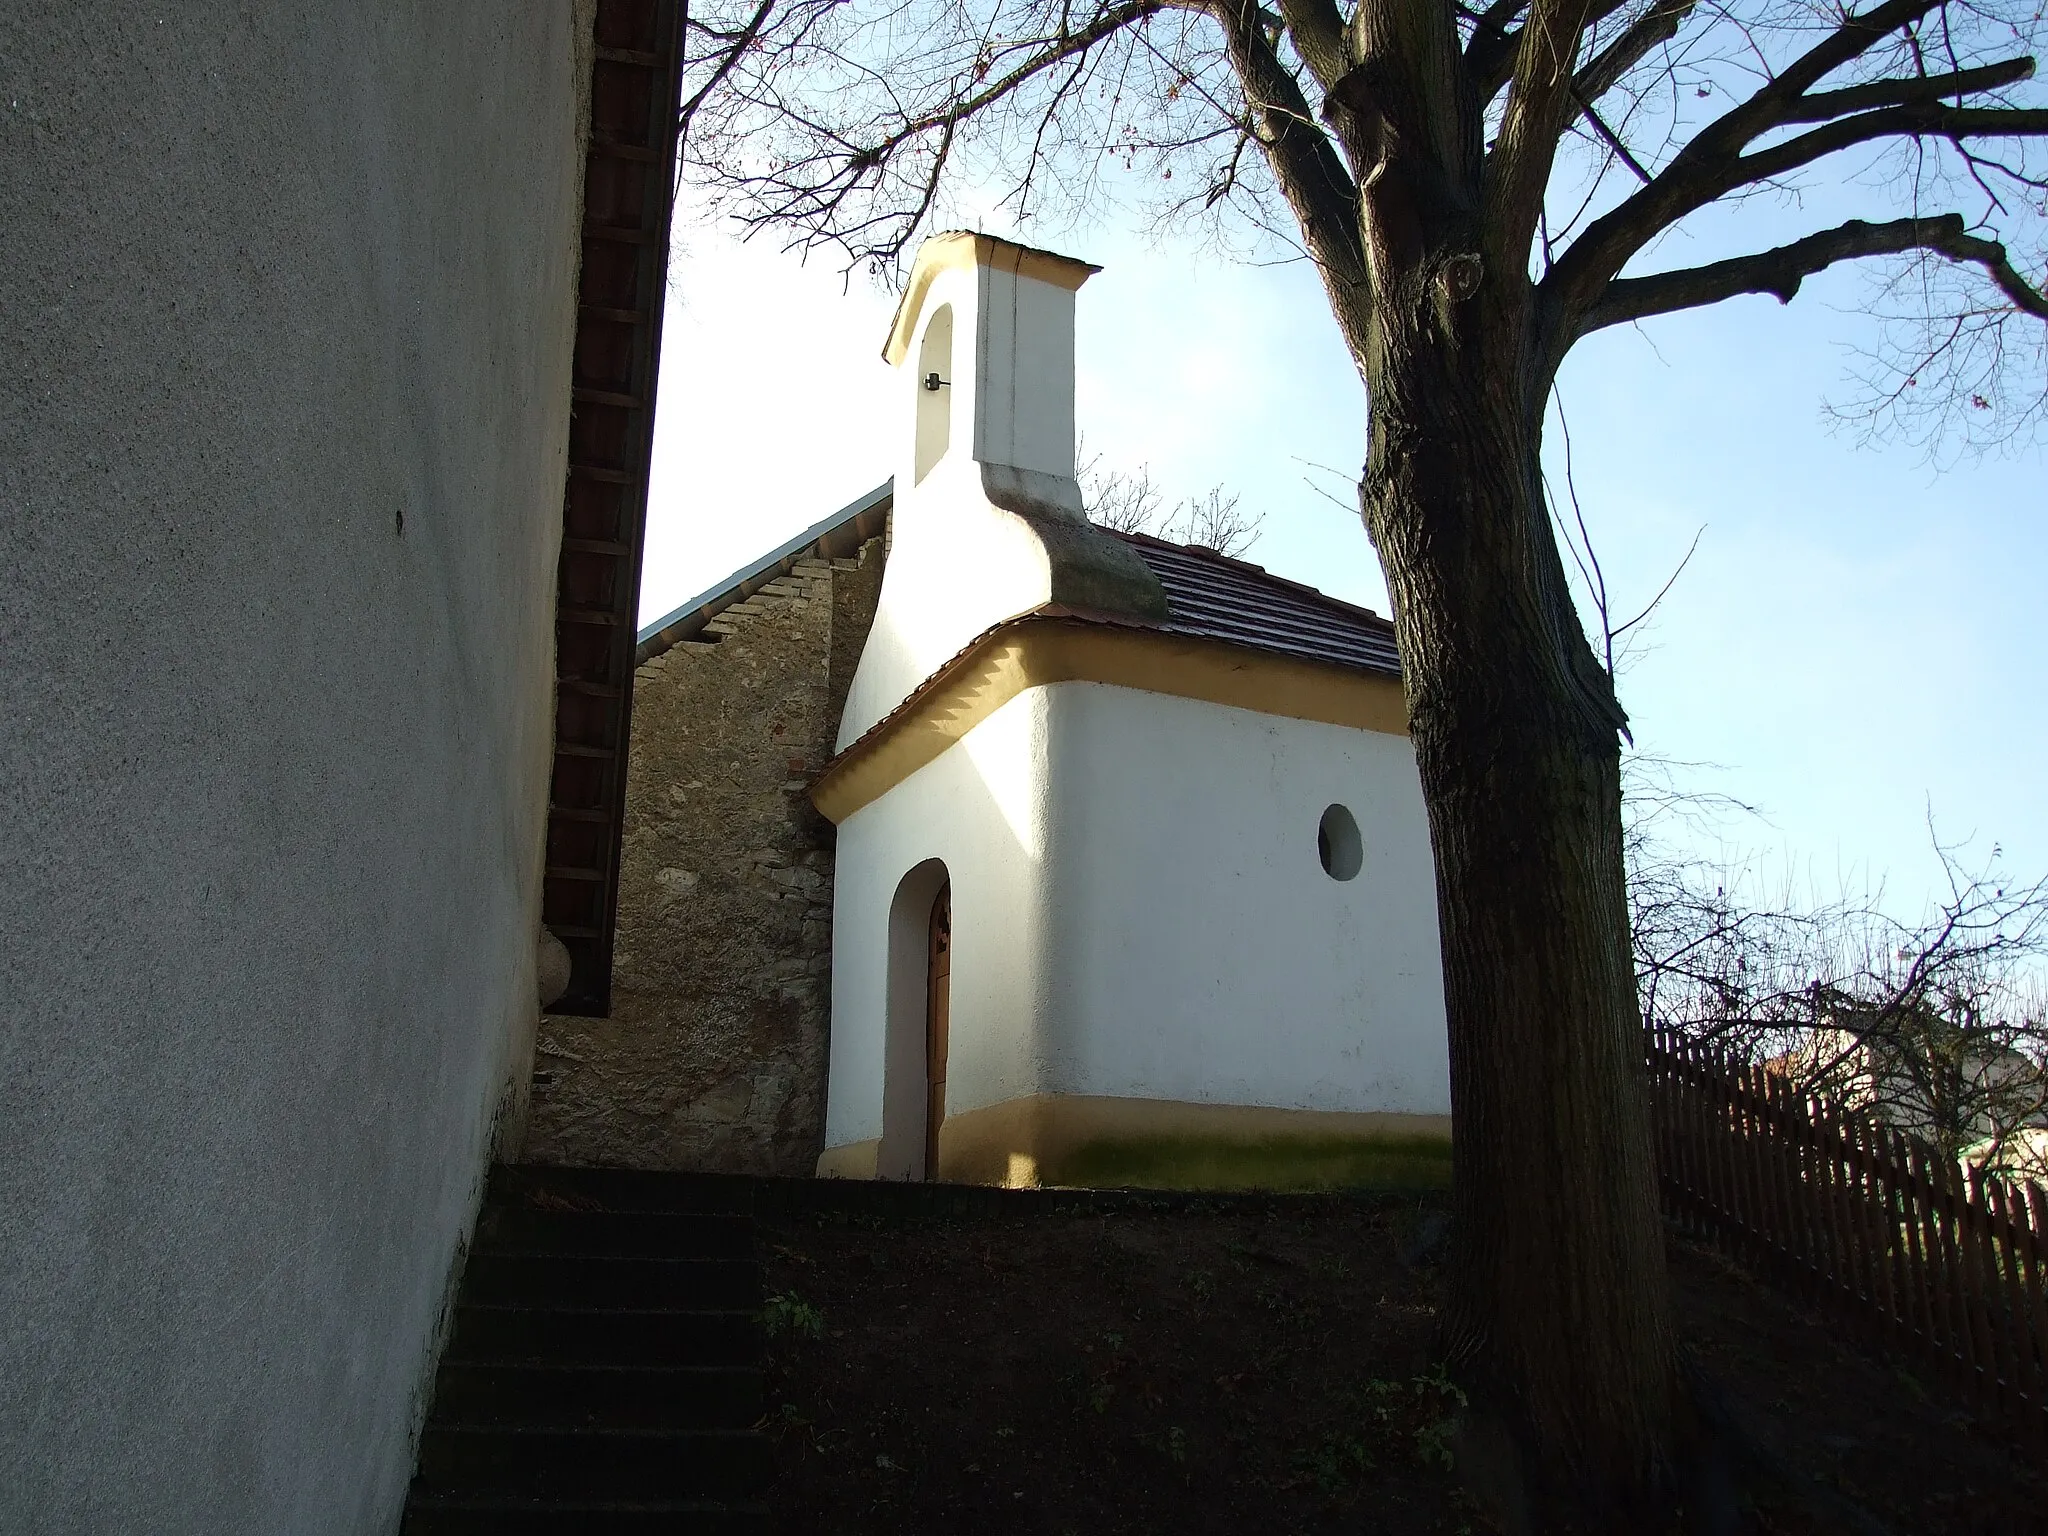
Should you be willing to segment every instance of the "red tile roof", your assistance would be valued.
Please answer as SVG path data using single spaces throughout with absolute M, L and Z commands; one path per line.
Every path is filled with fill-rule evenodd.
M 1400 668 L 1392 624 L 1369 609 L 1342 602 L 1305 585 L 1277 577 L 1261 567 L 1200 546 L 1183 546 L 1145 534 L 1115 533 L 1138 553 L 1163 586 L 1170 607 L 1168 620 L 1151 626 L 1170 632 L 1399 677 Z
M 1104 530 L 1132 545 L 1160 581 L 1168 600 L 1169 616 L 1163 621 L 1076 610 L 1053 603 L 999 622 L 974 637 L 893 708 L 832 758 L 821 773 L 827 773 L 911 712 L 990 637 L 1031 623 L 1057 622 L 1095 624 L 1172 633 L 1397 677 L 1401 676 L 1391 623 L 1371 610 L 1349 604 L 1203 546 L 1184 546 L 1148 535 Z

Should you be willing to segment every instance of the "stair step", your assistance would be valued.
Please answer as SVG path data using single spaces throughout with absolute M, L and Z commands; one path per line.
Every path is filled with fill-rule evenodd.
M 763 1435 L 749 1431 L 669 1431 L 476 1428 L 431 1424 L 422 1432 L 415 1489 L 419 1495 L 514 1495 L 540 1500 L 718 1500 L 759 1494 L 772 1476 L 771 1447 Z
M 683 1214 L 751 1214 L 754 1187 L 747 1179 L 715 1174 L 674 1173 L 627 1169 L 552 1167 L 534 1165 L 499 1166 L 493 1174 L 489 1192 L 490 1203 L 543 1209 Z
M 405 1536 L 762 1536 L 773 1527 L 763 1496 L 772 1475 L 771 1445 L 757 1429 L 765 1403 L 761 1268 L 754 1259 L 753 1185 L 721 1176 L 500 1167 L 493 1174 L 468 1260 L 402 1527 Z
M 573 1212 L 496 1205 L 485 1209 L 477 1225 L 476 1252 L 513 1252 L 610 1257 L 741 1260 L 753 1257 L 752 1219 L 735 1215 L 593 1211 Z
M 656 1311 L 471 1305 L 459 1304 L 446 1358 L 455 1362 L 527 1362 L 596 1366 L 745 1366 L 759 1364 L 764 1349 L 757 1314 L 751 1311 Z
M 408 1508 L 401 1536 L 751 1536 L 761 1536 L 771 1529 L 768 1505 L 755 1501 L 713 1502 L 691 1501 L 626 1503 L 610 1502 L 553 1502 L 438 1498 L 416 1494 Z
M 474 1426 L 499 1424 L 567 1428 L 595 1426 L 654 1429 L 746 1429 L 758 1421 L 765 1407 L 762 1371 L 746 1367 L 575 1367 L 451 1362 L 443 1366 L 436 1387 L 432 1420 L 437 1424 Z
M 761 1298 L 761 1271 L 750 1261 L 655 1258 L 562 1256 L 554 1253 L 502 1253 L 483 1251 L 472 1256 L 465 1275 L 463 1299 L 470 1304 L 683 1311 L 758 1309 Z

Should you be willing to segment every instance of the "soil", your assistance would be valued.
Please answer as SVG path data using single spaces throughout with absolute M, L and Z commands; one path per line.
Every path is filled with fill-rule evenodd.
M 1444 1218 L 1432 1197 L 1187 1197 L 1084 1210 L 1028 1200 L 946 1220 L 843 1211 L 782 1215 L 764 1229 L 771 1334 L 770 1425 L 779 1445 L 775 1528 L 789 1534 L 972 1532 L 977 1536 L 1104 1536 L 1108 1533 L 1473 1533 L 1497 1529 L 1468 1489 L 1457 1389 L 1432 1368 L 1429 1347 L 1442 1281 L 1434 1259 Z M 1743 1474 L 1743 1529 L 1756 1532 L 2048 1533 L 2048 1469 L 1955 1410 L 1936 1387 L 1845 1342 L 1828 1320 L 1784 1299 L 1710 1251 L 1673 1239 L 1671 1259 L 1682 1336 L 1767 1470 Z

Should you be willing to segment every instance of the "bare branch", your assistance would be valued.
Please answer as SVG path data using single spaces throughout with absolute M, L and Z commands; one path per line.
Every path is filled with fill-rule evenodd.
M 1803 110 L 1803 97 L 1780 90 L 1794 76 L 1812 80 L 1830 59 L 1840 62 L 1877 40 L 1853 18 L 1773 82 L 1697 136 L 1649 185 L 1591 224 L 1546 276 L 1542 286 L 1558 327 L 1551 336 L 1551 356 L 1592 326 L 1577 318 L 1609 303 L 1601 291 L 1634 253 L 1681 218 L 1741 188 L 1761 184 L 1854 146 L 1891 138 L 2031 137 L 2048 135 L 2048 109 L 1957 107 L 1937 100 L 1917 100 L 1835 118 L 1820 127 L 1749 154 L 1738 153 L 1748 138 Z M 2033 289 L 2020 277 L 1996 242 L 1977 241 L 1965 248 L 1959 233 L 1942 252 L 1984 265 L 2008 297 L 2031 314 Z M 1871 15 L 1889 12 L 1908 17 L 1924 0 L 1892 0 Z
M 1799 98 L 1830 73 L 1858 58 L 1888 36 L 1909 27 L 1942 4 L 1945 0 L 1885 0 L 1871 10 L 1846 17 L 1833 32 L 1802 54 L 1765 86 L 1696 135 L 1681 154 L 1681 159 L 1702 160 L 1736 154 L 1761 133 L 1786 120 L 1785 113 L 1794 108 Z
M 719 35 L 722 57 L 712 73 L 704 82 L 682 105 L 678 115 L 680 123 L 686 128 L 706 100 L 723 85 L 734 67 L 745 53 L 758 42 L 778 0 L 761 0 L 755 12 L 735 34 Z
M 854 152 L 853 160 L 866 166 L 878 165 L 906 141 L 967 119 L 1018 91 L 1020 87 L 1064 60 L 1077 56 L 1132 23 L 1171 8 L 1164 0 L 1132 0 L 1125 4 L 1106 8 L 1081 30 L 1060 35 L 1050 45 L 981 90 L 949 104 L 943 110 L 910 119 L 877 143 Z
M 1508 29 L 1527 7 L 1528 0 L 1494 0 L 1483 12 L 1465 12 L 1473 19 L 1473 31 L 1465 51 L 1465 63 L 1481 102 L 1488 101 L 1505 86 L 1511 73 L 1519 38 L 1519 33 Z
M 1362 355 L 1370 312 L 1371 292 L 1356 214 L 1357 190 L 1328 136 L 1321 131 L 1293 76 L 1280 64 L 1253 0 L 1217 0 L 1208 10 L 1224 27 L 1230 58 L 1239 75 L 1252 116 L 1254 134 L 1316 262 L 1335 315 L 1355 356 Z
M 1552 402 L 1557 414 L 1562 442 L 1565 480 L 1577 533 L 1576 539 L 1558 514 L 1554 497 L 1548 497 L 1548 483 L 1546 475 L 1546 494 L 1551 503 L 1550 514 L 1565 538 L 1566 546 L 1593 602 L 1602 637 L 1601 662 L 1611 681 L 1616 675 L 1615 641 L 1616 632 L 1612 624 L 1610 602 L 1604 570 L 1595 551 L 1576 486 L 1572 438 L 1561 394 L 1553 387 Z
M 1136 471 L 1102 470 L 1098 457 L 1083 458 L 1078 472 L 1087 515 L 1097 525 L 1121 532 L 1157 532 L 1161 522 L 1163 494 L 1151 478 L 1149 467 L 1141 465 Z
M 1723 163 L 1697 182 L 1685 211 L 1742 186 L 1761 183 L 1845 149 L 1884 138 L 1939 137 L 1943 138 L 2048 136 L 2048 109 L 2014 109 L 1957 107 L 1938 102 L 1921 102 L 1884 108 L 1838 119 L 1783 142 Z
M 1882 80 L 1832 91 L 1806 94 L 1780 115 L 1779 123 L 1817 122 L 1880 107 L 1936 101 L 1994 90 L 2033 78 L 2036 61 L 2029 57 L 2019 57 L 1991 65 L 1944 74 Z
M 1088 518 L 1099 526 L 1127 533 L 1142 533 L 1236 557 L 1243 555 L 1258 539 L 1265 515 L 1242 510 L 1238 496 L 1217 485 L 1201 496 L 1182 501 L 1169 510 L 1164 506 L 1164 494 L 1145 465 L 1133 471 L 1103 470 L 1099 456 L 1082 457 L 1079 475 Z
M 1574 90 L 1581 103 L 1592 104 L 1614 87 L 1623 76 L 1654 49 L 1671 40 L 1695 9 L 1696 0 L 1658 0 L 1580 70 L 1574 78 Z
M 1474 12 L 1460 4 L 1457 10 L 1472 21 L 1474 30 L 1465 52 L 1466 66 L 1481 104 L 1491 101 L 1510 82 L 1522 37 L 1522 29 L 1509 30 L 1509 26 L 1527 7 L 1530 0 L 1497 0 L 1483 12 Z M 1596 0 L 1581 24 L 1589 31 L 1622 7 L 1625 0 Z
M 1650 173 L 1586 98 L 1580 97 L 1575 93 L 1581 112 L 1600 138 L 1645 186 L 1654 179 Z
M 1590 307 L 1598 293 L 1645 244 L 1680 218 L 1736 188 L 1772 174 L 1751 175 L 1734 167 L 1746 144 L 1784 119 L 1783 114 L 1796 108 L 1799 96 L 1829 73 L 1863 54 L 1884 38 L 1932 11 L 1943 0 L 1885 0 L 1872 10 L 1849 17 L 1748 98 L 1701 130 L 1651 183 L 1590 224 L 1555 265 L 1542 284 L 1552 312 L 1564 322 L 1553 330 L 1554 344 L 1578 333 L 1575 316 Z
M 1695 533 L 1685 554 L 1657 592 L 1635 615 L 1612 629 L 1610 641 L 1619 640 L 1650 618 L 1675 586 L 1696 553 L 1706 528 L 1703 524 Z
M 1164 526 L 1165 535 L 1183 543 L 1212 550 L 1230 557 L 1242 557 L 1258 540 L 1266 514 L 1242 509 L 1237 494 L 1225 492 L 1219 484 L 1200 497 L 1185 501 Z
M 1983 266 L 2017 308 L 2048 319 L 2048 301 L 2013 268 L 2001 245 L 1968 233 L 1962 216 L 1951 214 L 1932 219 L 1906 219 L 1877 224 L 1856 220 L 1761 253 L 1648 277 L 1615 280 L 1585 317 L 1579 334 L 1660 314 L 1712 304 L 1741 294 L 1768 293 L 1789 304 L 1806 277 L 1843 261 L 1923 249 Z

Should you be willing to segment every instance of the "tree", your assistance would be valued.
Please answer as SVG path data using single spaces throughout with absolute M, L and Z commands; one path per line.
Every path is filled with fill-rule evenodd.
M 759 0 L 728 21 L 712 1 L 690 23 L 713 56 L 737 60 L 692 129 L 691 169 L 738 219 L 886 273 L 965 190 L 1025 220 L 1140 184 L 1161 188 L 1163 219 L 1229 214 L 1312 258 L 1369 400 L 1359 508 L 1388 580 L 1436 862 L 1457 1133 L 1446 1354 L 1475 1397 L 1510 1424 L 1533 1480 L 1613 1521 L 1657 1503 L 1671 1483 L 1683 1419 L 1656 1207 L 1624 878 L 1619 757 L 1627 720 L 1576 613 L 1541 485 L 1544 408 L 1562 358 L 1588 333 L 1754 292 L 1791 300 L 1805 278 L 1843 261 L 1889 258 L 1904 332 L 1874 423 L 1931 396 L 2014 432 L 2037 400 L 2045 299 L 2006 243 L 2038 237 L 2047 113 L 2033 87 L 2034 0 L 1880 0 L 1850 14 L 1828 0 L 1275 0 L 868 0 Z M 1881 158 L 1890 176 L 1861 183 L 1872 212 L 1786 243 L 1689 268 L 1656 269 L 1657 239 L 1698 213 L 1817 176 L 1845 155 Z
M 2048 880 L 2009 882 L 1993 864 L 1972 871 L 1953 848 L 1936 843 L 1948 889 L 1920 922 L 1900 921 L 1874 896 L 1802 901 L 1790 887 L 1765 896 L 1747 868 L 1712 869 L 1660 835 L 1659 820 L 1675 814 L 1715 813 L 1650 765 L 1646 792 L 1632 795 L 1628 842 L 1636 966 L 1644 1021 L 1781 1075 L 1796 1088 L 1869 1113 L 1927 1141 L 1951 1158 L 2039 1178 L 2048 1116 L 2048 999 L 2043 986 L 2048 950 Z
M 1185 544 L 1203 547 L 1234 558 L 1246 554 L 1257 539 L 1265 514 L 1242 510 L 1239 497 L 1219 484 L 1200 496 L 1186 499 L 1167 509 L 1163 491 L 1153 482 L 1148 465 L 1132 471 L 1103 469 L 1098 457 L 1083 459 L 1078 472 L 1088 517 L 1096 524 L 1119 532 L 1148 534 Z

